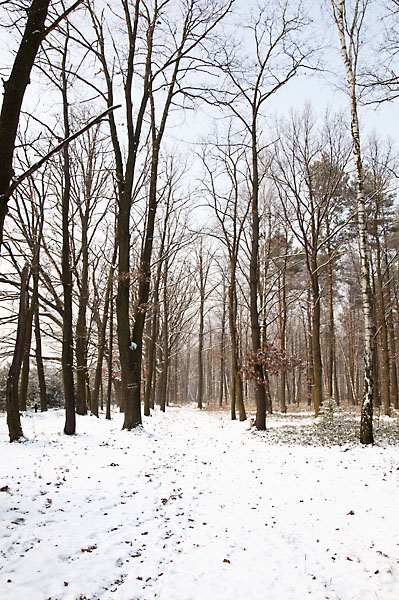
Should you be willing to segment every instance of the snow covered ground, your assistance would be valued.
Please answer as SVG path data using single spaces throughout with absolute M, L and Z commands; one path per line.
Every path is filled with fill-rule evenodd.
M 9 445 L 4 415 L 0 423 L 0 553 L 0 598 L 7 600 L 110 600 L 303 600 L 307 598 L 338 600 L 399 600 L 399 448 L 388 444 L 367 448 L 353 444 L 329 446 L 311 443 L 300 435 L 278 436 L 282 423 L 294 430 L 302 420 L 276 417 L 269 420 L 269 433 L 256 435 L 247 423 L 230 422 L 227 414 L 195 411 L 192 407 L 170 408 L 164 416 L 156 411 L 140 431 L 121 431 L 122 415 L 114 414 L 111 422 L 91 417 L 78 417 L 76 437 L 63 436 L 63 411 L 40 414 L 27 413 L 22 422 L 28 441 Z

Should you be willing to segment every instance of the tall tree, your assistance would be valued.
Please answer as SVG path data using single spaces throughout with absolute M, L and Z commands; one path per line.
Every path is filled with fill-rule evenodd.
M 262 341 L 258 302 L 259 278 L 259 212 L 261 185 L 264 175 L 260 168 L 260 157 L 262 153 L 261 128 L 262 110 L 270 97 L 296 75 L 297 71 L 308 63 L 309 51 L 306 42 L 298 43 L 298 39 L 307 21 L 300 7 L 285 1 L 276 7 L 274 3 L 264 3 L 247 28 L 252 33 L 251 40 L 247 39 L 244 52 L 246 57 L 238 57 L 236 62 L 224 63 L 220 66 L 225 76 L 225 94 L 217 99 L 223 108 L 228 107 L 244 128 L 248 136 L 248 158 L 251 204 L 251 241 L 249 277 L 250 299 L 250 313 L 252 348 L 255 355 L 261 350 Z M 266 396 L 263 366 L 257 363 L 255 381 L 256 419 L 255 424 L 258 430 L 266 429 Z M 253 52 L 248 60 L 248 48 L 253 48 Z
M 73 370 L 73 320 L 72 297 L 72 279 L 69 224 L 69 216 L 71 185 L 70 162 L 70 153 L 68 143 L 62 150 L 63 166 L 62 215 L 62 280 L 64 305 L 63 316 L 62 368 L 66 417 L 64 429 L 64 434 L 73 435 L 76 431 L 75 398 Z M 68 35 L 65 39 L 62 53 L 61 74 L 61 88 L 63 103 L 63 117 L 64 137 L 68 139 L 70 132 L 68 94 L 67 60 L 68 54 Z
M 356 0 L 352 3 L 348 0 L 331 0 L 333 18 L 337 29 L 341 49 L 341 53 L 346 72 L 347 87 L 350 102 L 351 128 L 356 181 L 357 211 L 360 258 L 361 262 L 361 281 L 364 329 L 364 382 L 361 415 L 360 440 L 362 444 L 370 444 L 374 443 L 373 432 L 374 364 L 374 348 L 375 328 L 373 313 L 368 240 L 364 188 L 364 181 L 358 112 L 357 81 L 362 28 L 366 14 L 368 0 Z

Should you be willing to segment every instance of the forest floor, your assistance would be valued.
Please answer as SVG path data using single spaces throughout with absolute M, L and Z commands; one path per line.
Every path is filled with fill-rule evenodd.
M 63 411 L 24 415 L 23 427 L 27 440 L 9 445 L 4 414 L 0 422 L 0 598 L 7 600 L 279 600 L 397 600 L 399 596 L 399 419 L 381 419 L 375 447 L 362 447 L 356 442 L 353 416 L 329 416 L 316 425 L 310 413 L 270 417 L 266 433 L 255 432 L 247 423 L 231 422 L 227 413 L 196 410 L 189 406 L 170 408 L 164 416 L 157 411 L 137 431 L 121 431 L 122 416 L 114 413 L 112 421 L 78 416 L 76 436 L 63 436 Z

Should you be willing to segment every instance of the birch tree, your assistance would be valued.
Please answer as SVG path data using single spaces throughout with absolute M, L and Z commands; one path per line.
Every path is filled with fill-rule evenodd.
M 352 145 L 355 169 L 358 229 L 361 270 L 360 279 L 361 283 L 364 332 L 364 382 L 361 415 L 360 440 L 362 444 L 373 444 L 373 437 L 374 359 L 374 349 L 375 327 L 373 315 L 372 296 L 366 214 L 365 207 L 364 180 L 358 111 L 358 84 L 359 52 L 362 38 L 361 34 L 368 5 L 368 0 L 331 0 L 333 18 L 338 34 L 342 58 L 346 72 L 346 80 L 350 106 Z

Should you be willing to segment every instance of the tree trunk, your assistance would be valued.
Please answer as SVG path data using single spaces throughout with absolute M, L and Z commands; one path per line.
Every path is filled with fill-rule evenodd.
M 347 74 L 347 81 L 350 100 L 352 142 L 355 166 L 359 241 L 361 268 L 360 278 L 361 282 L 364 330 L 364 379 L 362 405 L 361 413 L 360 442 L 364 444 L 370 444 L 374 443 L 373 432 L 373 416 L 374 382 L 373 374 L 374 364 L 374 345 L 375 329 L 373 317 L 371 285 L 365 204 L 363 175 L 356 91 L 356 74 L 355 70 L 357 61 L 353 61 L 348 52 L 346 41 L 346 26 L 344 14 L 345 8 L 345 0 L 340 0 L 336 3 L 332 0 L 334 15 L 338 29 L 342 56 Z M 351 54 L 355 53 L 357 59 L 357 42 L 349 36 Z M 358 33 L 357 27 L 361 27 L 361 22 L 355 21 L 353 25 Z M 349 30 L 353 34 L 353 27 Z M 364 13 L 357 17 L 362 18 Z
M 211 403 L 213 399 L 213 340 L 211 322 L 208 318 L 209 340 L 209 348 L 207 354 L 207 404 Z
M 21 411 L 27 411 L 27 401 L 30 367 L 30 356 L 32 339 L 34 308 L 34 299 L 32 294 L 31 302 L 27 310 L 26 320 L 25 343 L 23 362 L 20 376 L 19 397 L 19 406 Z
M 389 306 L 388 317 L 388 324 L 389 338 L 391 362 L 391 373 L 392 389 L 391 391 L 392 401 L 394 409 L 399 409 L 399 400 L 398 377 L 397 373 L 396 346 L 395 332 L 392 303 L 391 277 L 387 253 L 385 251 L 385 267 L 387 274 L 387 286 Z
M 391 412 L 390 383 L 390 363 L 389 356 L 388 333 L 388 329 L 386 317 L 386 306 L 384 290 L 384 286 L 381 263 L 381 248 L 379 239 L 376 230 L 376 234 L 375 238 L 377 255 L 376 258 L 377 263 L 376 265 L 377 277 L 378 299 L 379 322 L 380 328 L 381 349 L 382 367 L 382 396 L 385 415 L 389 416 Z M 375 223 L 375 229 L 377 229 L 377 225 Z
M 330 397 L 333 397 L 338 407 L 340 404 L 340 397 L 338 384 L 337 371 L 336 346 L 336 341 L 334 311 L 333 277 L 333 269 L 332 271 L 333 262 L 330 239 L 330 234 L 329 221 L 327 218 L 326 227 L 326 232 L 328 240 L 327 246 L 328 258 L 328 287 L 329 309 L 328 353 L 328 393 Z
M 41 339 L 40 326 L 39 307 L 40 306 L 36 305 L 34 318 L 35 328 L 35 338 L 36 346 L 35 350 L 36 362 L 38 377 L 39 384 L 40 404 L 40 408 L 41 412 L 47 411 L 47 396 L 43 362 L 42 351 Z
M 258 308 L 259 255 L 259 187 L 258 156 L 256 122 L 256 117 L 254 113 L 252 125 L 252 194 L 251 210 L 252 218 L 250 268 L 250 316 L 252 340 L 252 350 L 256 354 L 261 347 L 261 338 Z M 256 408 L 256 414 L 255 425 L 258 430 L 266 430 L 266 393 L 265 389 L 263 367 L 259 364 L 255 364 L 255 379 L 254 384 Z
M 224 390 L 225 368 L 225 341 L 226 301 L 225 281 L 223 279 L 223 303 L 221 324 L 220 345 L 220 366 L 219 373 L 220 371 L 219 400 L 219 407 L 223 407 Z
M 147 346 L 148 353 L 147 358 L 146 381 L 146 387 L 144 397 L 144 416 L 150 416 L 151 401 L 154 383 L 153 381 L 154 377 L 154 366 L 156 343 L 158 332 L 159 308 L 158 309 L 159 297 L 159 289 L 161 277 L 161 273 L 163 262 L 163 258 L 169 212 L 169 204 L 166 208 L 166 213 L 161 240 L 160 248 L 158 258 L 158 263 L 153 292 L 153 313 L 150 328 L 150 334 Z
M 130 366 L 131 381 L 128 385 L 129 392 L 125 402 L 125 417 L 123 428 L 129 430 L 141 424 L 142 420 L 141 413 L 141 373 L 143 338 L 146 311 L 147 313 L 151 278 L 151 261 L 157 203 L 157 184 L 160 143 L 161 139 L 153 142 L 153 147 L 147 217 L 147 224 L 144 242 L 140 260 L 139 281 L 136 308 L 135 306 L 134 323 L 131 344 L 128 349 L 129 354 L 128 359 Z
M 199 315 L 200 319 L 198 338 L 198 379 L 197 402 L 197 407 L 202 410 L 203 406 L 203 349 L 204 327 L 204 296 L 201 284 L 200 309 Z
M 322 365 L 320 339 L 320 299 L 318 278 L 316 260 L 312 261 L 312 298 L 313 302 L 312 311 L 312 347 L 313 369 L 313 404 L 315 413 L 315 417 L 317 417 L 322 403 Z
M 113 294 L 111 293 L 110 299 L 110 303 L 109 332 L 109 338 L 108 361 L 108 373 L 107 388 L 106 411 L 106 419 L 111 421 L 111 404 L 112 386 L 113 356 L 113 334 L 114 328 L 113 324 L 114 316 L 114 303 Z
M 73 372 L 73 326 L 72 303 L 72 276 L 70 264 L 69 216 L 71 180 L 70 175 L 70 167 L 69 148 L 67 143 L 63 150 L 63 164 L 64 186 L 62 197 L 62 238 L 63 242 L 62 251 L 62 281 L 64 301 L 63 324 L 62 363 L 63 384 L 66 414 L 64 433 L 68 435 L 75 435 L 76 427 L 75 404 Z M 66 70 L 66 64 L 68 37 L 67 37 L 64 48 L 62 66 L 62 82 L 64 133 L 66 139 L 70 134 L 69 123 Z
M 279 317 L 278 319 L 280 350 L 285 353 L 286 345 L 286 320 L 287 316 L 286 295 L 286 271 L 284 267 L 283 273 L 280 273 L 278 279 L 278 305 Z M 283 414 L 287 412 L 286 399 L 286 371 L 282 369 L 280 376 L 280 410 Z M 285 260 L 285 268 L 286 266 L 286 258 Z
M 75 346 L 76 366 L 76 414 L 83 415 L 87 414 L 88 401 L 87 392 L 87 380 L 88 376 L 87 361 L 87 336 L 86 315 L 89 296 L 88 281 L 88 244 L 87 235 L 89 216 L 89 211 L 88 200 L 86 197 L 86 204 L 81 225 L 82 229 L 81 254 L 82 256 L 82 269 L 79 294 L 78 313 L 76 325 L 76 342 Z
M 163 357 L 161 381 L 162 383 L 160 391 L 160 408 L 162 412 L 165 412 L 168 384 L 169 360 L 169 332 L 168 321 L 169 317 L 168 310 L 168 297 L 167 292 L 168 270 L 168 260 L 165 260 L 163 278 L 163 325 L 162 329 L 163 345 Z
M 240 366 L 239 349 L 237 326 L 237 302 L 236 291 L 235 266 L 231 269 L 228 293 L 228 308 L 229 324 L 231 343 L 231 366 L 232 370 L 231 417 L 234 421 L 236 417 L 236 409 L 238 409 L 240 422 L 246 420 L 246 414 L 244 402 L 243 383 Z
M 111 303 L 111 312 L 113 309 L 113 281 L 116 257 L 116 250 L 115 248 L 111 266 L 109 272 L 104 305 L 103 317 L 99 329 L 98 350 L 94 386 L 91 396 L 90 409 L 92 414 L 98 417 L 99 397 L 100 388 L 102 380 L 102 372 L 106 340 L 106 330 Z M 108 373 L 108 380 L 110 379 L 110 375 Z
M 17 333 L 16 341 L 13 355 L 13 359 L 8 374 L 6 389 L 6 397 L 7 419 L 10 441 L 11 442 L 18 440 L 23 434 L 20 419 L 19 407 L 18 390 L 19 377 L 23 358 L 25 343 L 27 313 L 28 307 L 28 278 L 29 272 L 28 267 L 26 264 L 22 271 L 21 278 L 21 286 Z

